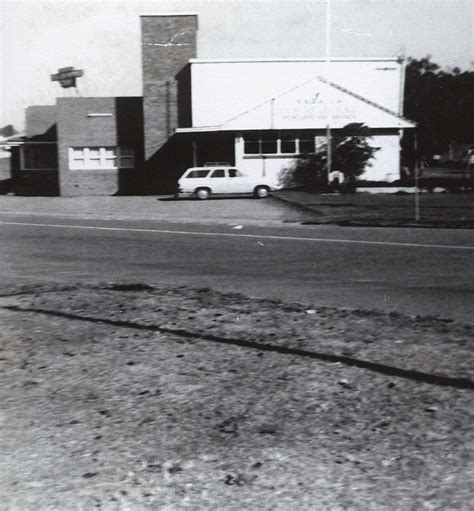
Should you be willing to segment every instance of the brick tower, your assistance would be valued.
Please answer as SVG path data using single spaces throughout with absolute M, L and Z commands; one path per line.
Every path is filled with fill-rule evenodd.
M 176 76 L 187 64 L 189 60 L 196 57 L 197 14 L 170 14 L 168 15 L 141 15 L 141 24 L 144 118 L 145 159 L 149 161 L 171 136 L 178 125 L 178 94 Z

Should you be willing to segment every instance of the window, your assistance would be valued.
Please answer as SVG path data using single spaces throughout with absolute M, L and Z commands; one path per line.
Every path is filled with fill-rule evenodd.
M 90 148 L 88 154 L 88 163 L 94 168 L 98 168 L 103 165 L 101 165 L 101 158 L 100 149 L 95 149 Z
M 134 167 L 134 150 L 133 148 L 123 147 L 124 148 L 120 148 L 120 167 L 125 168 Z
M 314 137 L 310 138 L 303 138 L 299 140 L 299 152 L 302 153 L 314 153 L 315 151 L 315 144 Z
M 294 155 L 304 153 L 315 153 L 315 136 L 314 132 L 305 132 L 299 133 L 295 131 L 291 132 L 285 131 L 274 133 L 249 133 L 244 136 L 244 155 Z
M 85 168 L 85 161 L 84 150 L 82 149 L 74 148 L 70 148 L 69 155 L 69 163 L 70 169 L 81 169 Z
M 189 174 L 185 177 L 188 178 L 204 178 L 208 175 L 209 171 L 210 170 L 196 170 L 189 172 Z
M 54 169 L 57 169 L 58 165 L 57 160 L 57 148 L 55 144 L 38 144 L 36 145 L 24 145 L 22 148 L 22 157 L 23 161 L 22 168 L 24 170 Z
M 280 146 L 280 152 L 284 154 L 295 154 L 296 152 L 296 140 L 294 139 L 281 139 Z
M 103 155 L 104 163 L 106 168 L 115 168 L 116 166 L 117 155 L 116 152 L 116 148 L 112 147 L 107 147 L 102 149 L 104 149 Z M 120 167 L 123 165 L 119 165 Z M 132 165 L 133 167 L 133 162 Z
M 237 169 L 231 168 L 232 169 L 228 169 L 228 173 L 229 177 L 242 177 L 242 175 Z
M 211 175 L 211 178 L 223 178 L 225 177 L 225 173 L 224 169 L 215 169 Z
M 261 141 L 259 137 L 259 135 L 252 135 L 250 134 L 245 136 L 244 143 L 244 153 L 247 154 L 260 154 L 261 152 Z
M 69 150 L 69 166 L 71 170 L 90 169 L 106 169 L 129 168 L 133 168 L 135 164 L 134 159 L 134 149 L 127 147 L 71 147 Z
M 263 138 L 261 142 L 261 150 L 262 154 L 275 154 L 278 152 L 277 149 L 277 137 L 273 135 L 267 135 L 269 134 L 263 136 Z

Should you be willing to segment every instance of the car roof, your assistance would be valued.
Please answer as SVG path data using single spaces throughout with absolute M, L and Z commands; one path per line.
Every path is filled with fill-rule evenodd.
M 186 172 L 196 170 L 204 170 L 211 171 L 209 170 L 219 169 L 236 168 L 235 166 L 227 165 L 217 165 L 213 166 L 208 166 L 196 167 L 192 167 L 187 169 Z
M 215 166 L 211 167 L 195 167 L 189 168 L 183 173 L 183 177 L 184 177 L 194 171 L 205 171 L 208 173 L 215 170 L 220 169 L 218 170 L 227 169 L 236 169 L 236 167 L 232 166 Z

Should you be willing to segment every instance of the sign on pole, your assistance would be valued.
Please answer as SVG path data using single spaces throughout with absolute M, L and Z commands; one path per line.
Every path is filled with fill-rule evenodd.
M 60 83 L 61 87 L 65 88 L 76 87 L 76 78 L 83 76 L 84 72 L 83 70 L 75 70 L 74 67 L 66 67 L 64 68 L 60 68 L 56 74 L 51 75 L 51 81 L 57 81 Z

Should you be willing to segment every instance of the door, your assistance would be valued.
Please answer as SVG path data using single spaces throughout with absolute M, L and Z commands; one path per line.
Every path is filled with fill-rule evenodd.
M 227 180 L 225 170 L 224 168 L 215 168 L 211 173 L 208 179 L 209 185 L 211 189 L 212 193 L 229 193 L 228 188 Z
M 234 168 L 227 169 L 228 175 L 229 188 L 231 188 L 234 193 L 249 193 L 253 191 L 253 185 L 248 177 L 243 175 L 238 169 Z

